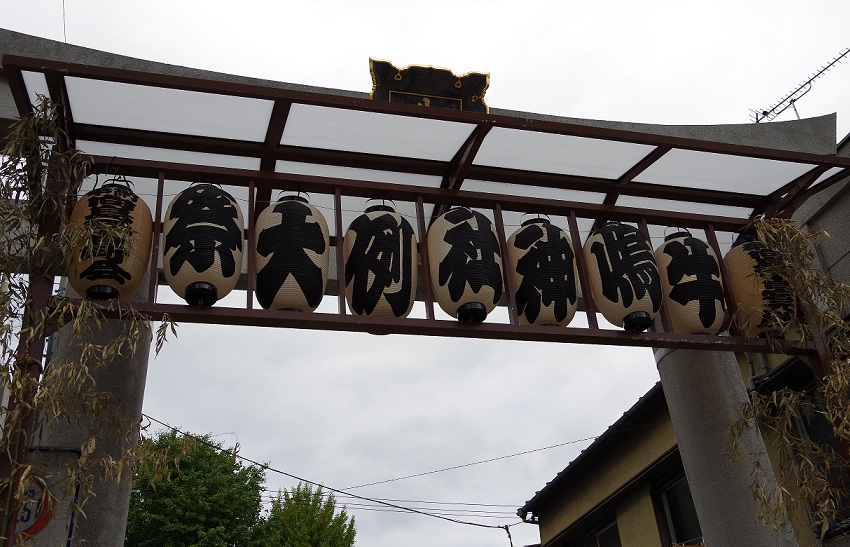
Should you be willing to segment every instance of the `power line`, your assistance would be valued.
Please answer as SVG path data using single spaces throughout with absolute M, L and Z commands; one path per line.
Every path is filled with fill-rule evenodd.
M 233 453 L 194 435 L 183 431 L 162 421 L 143 413 L 142 416 L 169 429 L 182 435 L 193 439 L 218 451 L 228 453 L 241 460 L 271 472 L 285 476 L 298 481 L 320 487 L 329 491 L 376 504 L 383 507 L 392 508 L 403 512 L 419 514 L 459 524 L 484 528 L 507 530 L 509 535 L 509 526 L 514 526 L 522 522 L 518 522 L 510 525 L 499 526 L 460 520 L 447 516 L 414 508 L 402 506 L 372 498 L 350 493 L 312 481 L 272 467 L 243 456 Z
M 347 487 L 347 489 L 352 489 L 359 488 L 381 484 L 443 472 L 472 466 L 506 459 L 568 445 L 597 439 L 598 435 L 586 438 L 569 441 L 549 446 L 520 452 L 508 455 L 478 461 L 415 474 L 408 475 L 354 486 Z

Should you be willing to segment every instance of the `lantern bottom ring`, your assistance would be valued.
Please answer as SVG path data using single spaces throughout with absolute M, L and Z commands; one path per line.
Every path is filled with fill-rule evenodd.
M 87 299 L 96 300 L 108 300 L 118 298 L 119 294 L 118 290 L 113 287 L 105 285 L 96 285 L 88 288 L 85 295 Z
M 212 306 L 217 300 L 217 290 L 215 286 L 209 283 L 203 282 L 196 282 L 188 285 L 185 294 L 185 299 L 190 305 L 205 306 Z
M 646 330 L 652 325 L 652 318 L 649 313 L 641 311 L 635 312 L 626 315 L 623 319 L 623 328 L 628 331 L 634 331 L 641 332 Z
M 457 311 L 457 320 L 464 322 L 483 322 L 487 315 L 487 311 L 484 304 L 476 302 L 470 302 L 459 307 Z

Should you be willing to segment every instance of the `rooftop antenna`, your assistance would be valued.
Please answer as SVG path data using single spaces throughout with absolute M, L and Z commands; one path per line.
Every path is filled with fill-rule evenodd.
M 813 81 L 829 70 L 850 54 L 850 47 L 843 52 L 829 63 L 821 68 L 793 91 L 769 109 L 763 110 L 752 110 L 751 120 L 757 123 L 765 120 L 771 121 L 788 108 L 793 108 L 798 120 L 800 118 L 795 105 L 796 101 L 810 91 Z

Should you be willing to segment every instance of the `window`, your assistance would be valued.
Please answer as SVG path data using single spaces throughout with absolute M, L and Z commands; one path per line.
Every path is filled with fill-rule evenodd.
M 679 544 L 694 545 L 701 543 L 702 539 L 702 533 L 687 480 L 683 474 L 661 488 L 661 497 L 668 527 L 672 541 Z
M 618 528 L 617 527 L 616 521 L 614 521 L 590 536 L 590 537 L 579 543 L 577 547 L 621 547 Z

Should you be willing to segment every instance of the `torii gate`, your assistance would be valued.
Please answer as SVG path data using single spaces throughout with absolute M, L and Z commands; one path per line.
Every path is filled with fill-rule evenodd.
M 138 193 L 153 195 L 154 226 L 151 264 L 162 266 L 159 244 L 163 223 L 163 198 L 168 184 L 204 179 L 245 195 L 248 249 L 241 287 L 247 294 L 244 306 L 204 308 L 158 302 L 159 271 L 154 269 L 133 306 L 151 319 L 167 314 L 177 321 L 295 328 L 651 347 L 661 350 L 657 357 L 664 382 L 686 387 L 688 380 L 675 373 L 677 351 L 699 361 L 705 374 L 730 365 L 731 352 L 783 352 L 803 356 L 819 368 L 823 356 L 816 344 L 793 341 L 774 342 L 737 336 L 686 335 L 671 332 L 667 309 L 662 307 L 660 329 L 650 332 L 628 332 L 599 328 L 582 253 L 576 254 L 586 327 L 554 328 L 519 324 L 510 275 L 504 276 L 509 323 L 464 323 L 436 318 L 427 259 L 422 261 L 420 297 L 425 303 L 426 317 L 402 319 L 348 315 L 338 280 L 344 279 L 341 241 L 349 200 L 371 198 L 395 199 L 415 222 L 420 256 L 428 257 L 426 227 L 447 206 L 462 205 L 490 211 L 503 249 L 506 242 L 505 226 L 526 212 L 549 214 L 565 223 L 576 250 L 582 247 L 580 234 L 599 220 L 634 222 L 648 238 L 655 227 L 676 226 L 702 232 L 717 256 L 723 256 L 717 233 L 739 232 L 755 214 L 789 216 L 800 202 L 850 175 L 850 160 L 829 153 L 793 151 L 784 139 L 799 126 L 759 126 L 750 137 L 763 145 L 727 143 L 668 134 L 701 131 L 695 128 L 663 131 L 659 126 L 612 128 L 511 112 L 474 113 L 372 101 L 365 97 L 199 77 L 177 76 L 154 70 L 132 70 L 5 53 L 1 60 L 19 116 L 27 113 L 37 92 L 58 102 L 72 144 L 92 154 L 95 173 L 117 172 L 137 178 Z M 256 216 L 278 190 L 307 191 L 333 213 L 331 245 L 336 249 L 328 291 L 338 297 L 338 312 L 313 314 L 255 309 L 252 295 L 254 274 L 253 245 Z M 53 279 L 43 279 L 36 297 L 49 306 Z M 705 135 L 730 139 L 734 130 L 704 128 Z M 725 275 L 724 288 L 731 315 L 736 310 Z M 696 502 L 706 520 L 717 520 L 705 503 Z M 29 354 L 39 361 L 43 347 L 36 343 Z M 688 428 L 686 407 L 675 426 Z M 665 389 L 668 398 L 677 397 L 675 389 Z

